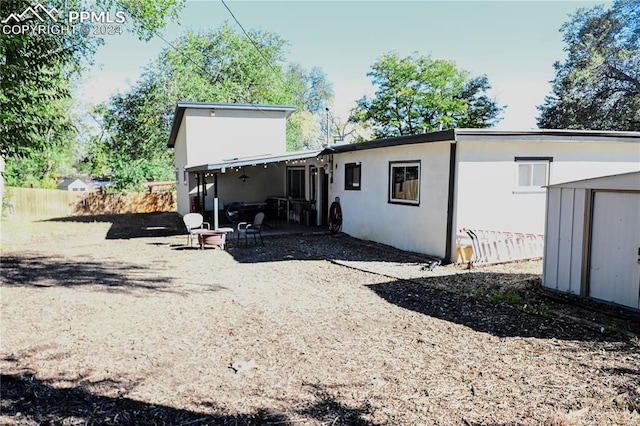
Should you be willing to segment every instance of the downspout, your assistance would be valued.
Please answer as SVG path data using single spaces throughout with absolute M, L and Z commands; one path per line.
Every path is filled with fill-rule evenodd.
M 448 193 L 447 214 L 446 239 L 445 256 L 442 263 L 446 264 L 452 263 L 454 234 L 454 210 L 456 181 L 455 180 L 457 172 L 457 160 L 456 156 L 457 148 L 457 144 L 454 135 L 454 141 L 450 144 L 449 179 Z

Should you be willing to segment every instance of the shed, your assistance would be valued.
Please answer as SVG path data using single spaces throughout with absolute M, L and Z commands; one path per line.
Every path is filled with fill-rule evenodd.
M 543 287 L 616 304 L 635 309 L 640 309 L 640 171 L 549 185 L 547 189 L 547 201 L 543 277 Z
M 83 181 L 77 178 L 71 178 L 67 179 L 58 184 L 58 188 L 62 190 L 73 192 L 85 192 L 89 190 L 89 185 Z

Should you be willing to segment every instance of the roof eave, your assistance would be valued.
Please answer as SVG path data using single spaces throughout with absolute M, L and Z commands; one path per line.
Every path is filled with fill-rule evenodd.
M 595 142 L 640 142 L 640 132 L 624 131 L 577 130 L 557 129 L 508 130 L 482 129 L 460 128 L 455 130 L 456 138 L 457 141 L 495 141 L 499 139 L 514 141 L 572 141 Z
M 307 151 L 277 155 L 250 158 L 225 161 L 217 163 L 210 163 L 185 167 L 185 170 L 189 172 L 200 172 L 221 170 L 227 168 L 260 165 L 297 160 L 302 160 L 316 157 L 321 155 L 321 150 L 313 150 L 311 151 Z
M 167 145 L 169 148 L 173 148 L 181 125 L 185 110 L 188 109 L 209 109 L 232 110 L 248 110 L 275 111 L 284 112 L 284 118 L 288 118 L 295 111 L 295 107 L 291 106 L 281 105 L 253 104 L 232 104 L 222 103 L 200 102 L 190 102 L 182 101 L 177 103 L 174 112 L 174 117 Z
M 324 148 L 319 155 L 328 155 L 338 153 L 389 147 L 424 143 L 443 142 L 450 142 L 455 141 L 455 133 L 453 129 L 441 131 L 394 137 L 380 139 L 350 144 L 334 145 Z

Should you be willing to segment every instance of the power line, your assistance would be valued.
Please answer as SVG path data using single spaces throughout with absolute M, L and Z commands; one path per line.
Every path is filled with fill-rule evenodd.
M 260 48 L 257 44 L 244 28 L 224 0 L 220 0 L 231 16 L 243 32 L 247 38 L 258 52 L 272 71 L 278 75 L 275 69 L 269 61 L 267 57 L 265 56 Z
M 194 60 L 188 55 L 184 53 L 177 47 L 166 39 L 156 30 L 151 30 L 154 36 L 156 36 L 182 57 L 195 66 L 201 73 L 201 76 L 208 80 L 210 72 L 199 63 Z M 271 69 L 275 71 L 271 65 L 264 56 L 256 44 L 248 35 L 244 29 L 236 19 L 236 21 L 243 31 L 260 54 L 267 63 Z M 115 5 L 116 4 L 135 18 L 137 18 L 140 22 L 144 22 L 142 19 L 124 5 L 117 0 L 114 0 Z M 265 114 L 266 113 L 259 105 L 249 101 L 243 100 L 243 93 L 238 93 L 237 96 L 242 99 L 245 104 L 250 105 L 254 107 Z M 225 7 L 231 12 L 225 3 Z M 217 80 L 217 73 L 214 80 Z M 144 28 L 144 24 L 140 25 Z M 207 55 L 203 52 L 205 56 Z

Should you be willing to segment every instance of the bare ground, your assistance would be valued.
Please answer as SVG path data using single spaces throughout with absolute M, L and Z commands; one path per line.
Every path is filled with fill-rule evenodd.
M 382 425 L 640 425 L 640 318 L 622 310 L 563 297 L 540 289 L 541 262 L 529 262 L 467 270 L 453 265 L 425 271 L 422 257 L 340 235 L 303 235 L 267 238 L 264 247 L 196 250 L 188 247 L 175 213 L 84 217 L 34 222 L 15 220 L 2 222 L 1 424 L 100 425 L 104 424 L 195 425 L 209 424 Z

